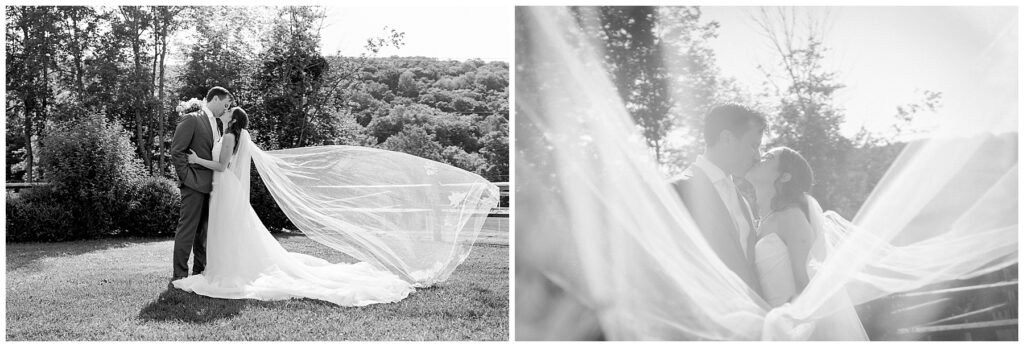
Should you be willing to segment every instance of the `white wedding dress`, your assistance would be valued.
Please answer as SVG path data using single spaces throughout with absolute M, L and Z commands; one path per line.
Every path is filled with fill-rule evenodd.
M 777 233 L 761 235 L 762 229 L 758 228 L 759 238 L 755 246 L 755 262 L 760 280 L 763 298 L 771 307 L 780 307 L 799 294 L 796 289 L 795 279 L 787 246 Z M 867 341 L 868 337 L 862 323 L 847 294 L 843 292 L 834 296 L 827 305 L 833 306 L 834 314 L 821 318 L 806 326 L 805 336 L 797 337 L 820 341 Z M 808 196 L 808 205 L 809 219 L 816 239 L 812 245 L 805 268 L 809 278 L 813 278 L 826 259 L 833 246 L 826 235 L 835 236 L 825 229 L 825 215 L 814 197 Z
M 228 170 L 214 173 L 207 239 L 207 264 L 204 273 L 173 281 L 175 287 L 209 297 L 232 299 L 281 300 L 295 298 L 321 299 L 342 306 L 362 306 L 370 304 L 395 302 L 404 299 L 418 286 L 425 286 L 444 279 L 465 257 L 460 251 L 467 252 L 480 228 L 478 221 L 497 201 L 487 194 L 496 194 L 496 187 L 489 183 L 477 182 L 486 195 L 462 202 L 473 204 L 472 208 L 457 209 L 466 216 L 459 225 L 449 225 L 436 234 L 469 233 L 459 241 L 436 242 L 432 246 L 407 236 L 401 243 L 388 244 L 380 239 L 394 226 L 381 222 L 389 218 L 404 222 L 415 218 L 360 211 L 371 204 L 373 197 L 365 198 L 355 206 L 342 204 L 337 201 L 360 200 L 360 196 L 343 195 L 336 190 L 325 193 L 307 188 L 323 189 L 326 183 L 338 177 L 354 177 L 361 180 L 373 180 L 386 174 L 370 175 L 352 170 L 325 170 L 310 176 L 317 187 L 295 182 L 309 173 L 297 170 L 298 165 L 284 167 L 281 151 L 263 152 L 251 142 L 248 132 L 243 130 L 236 153 L 229 162 Z M 265 181 L 271 191 L 288 190 L 293 199 L 284 199 L 275 193 L 275 199 L 299 228 L 311 238 L 362 260 L 353 264 L 342 263 L 334 264 L 318 257 L 286 251 L 266 229 L 249 203 L 249 176 L 250 158 L 264 167 L 260 175 L 275 175 L 279 181 Z M 377 151 L 377 157 L 391 157 L 400 155 L 382 150 L 353 148 L 341 146 L 322 146 L 296 150 L 328 151 L 316 157 L 323 159 L 327 154 L 368 150 Z M 394 194 L 385 200 L 394 208 L 409 207 L 409 194 Z M 366 225 L 350 219 L 352 209 L 375 218 L 375 223 Z M 364 248 L 363 243 L 375 244 L 381 250 L 377 253 L 347 252 L 344 247 Z M 417 259 L 429 259 L 435 262 L 424 268 L 402 268 L 394 263 L 412 266 Z M 429 160 L 401 156 L 396 158 L 416 165 Z M 458 257 L 432 252 L 441 244 L 448 245 L 447 250 Z M 218 160 L 222 144 L 218 140 L 213 149 L 213 160 Z M 422 274 L 419 282 L 406 274 L 411 272 Z M 403 251 L 419 255 L 414 259 L 402 256 Z M 349 168 L 340 160 L 333 160 L 333 165 Z M 381 190 L 393 192 L 402 190 L 385 186 Z M 306 222 L 314 219 L 320 222 L 313 227 Z M 279 161 L 268 168 L 266 161 Z M 413 220 L 409 225 L 426 225 Z M 419 171 L 402 174 L 424 175 Z

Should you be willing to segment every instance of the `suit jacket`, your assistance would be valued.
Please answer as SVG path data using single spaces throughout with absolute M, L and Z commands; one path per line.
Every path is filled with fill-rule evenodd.
M 214 136 L 212 128 L 205 112 L 201 110 L 200 111 L 184 115 L 179 121 L 174 134 L 171 146 L 172 161 L 179 180 L 179 187 L 185 186 L 199 192 L 209 194 L 212 190 L 212 183 L 213 171 L 198 164 L 189 164 L 187 159 L 191 148 L 202 159 L 212 160 L 212 151 L 214 143 Z
M 757 275 L 754 254 L 756 238 L 756 230 L 753 225 L 749 207 L 742 196 L 739 197 L 750 231 L 746 240 L 739 240 L 739 233 L 729 213 L 725 204 L 707 174 L 698 168 L 692 166 L 685 171 L 683 176 L 672 181 L 672 185 L 681 198 L 707 242 L 727 267 L 735 273 L 751 288 L 760 296 L 760 279 Z M 748 245 L 745 253 L 740 243 L 744 242 Z

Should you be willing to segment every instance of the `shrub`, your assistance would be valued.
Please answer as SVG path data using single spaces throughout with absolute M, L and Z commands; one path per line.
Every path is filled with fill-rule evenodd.
M 71 235 L 67 232 L 74 221 L 71 213 L 63 201 L 57 198 L 49 187 L 38 187 L 15 194 L 8 194 L 6 201 L 6 241 L 61 241 L 69 239 Z
M 119 234 L 146 235 L 158 235 L 173 234 L 177 222 L 180 205 L 180 193 L 174 182 L 165 178 L 145 176 L 142 165 L 135 155 L 129 136 L 117 121 L 109 121 L 101 115 L 91 115 L 72 122 L 59 123 L 48 126 L 39 149 L 40 167 L 49 186 L 33 188 L 7 198 L 7 241 L 42 241 L 46 242 L 93 238 Z
M 122 199 L 127 205 L 122 214 L 118 215 L 115 224 L 121 232 L 129 235 L 146 236 L 161 236 L 174 234 L 178 223 L 180 208 L 180 191 L 175 181 L 162 177 L 146 177 L 134 181 L 125 191 Z
M 116 231 L 114 219 L 124 211 L 126 201 L 119 196 L 139 177 L 143 175 L 142 165 L 135 155 L 134 145 L 130 141 L 128 135 L 117 121 L 110 122 L 103 115 L 90 115 L 74 121 L 53 124 L 47 127 L 39 152 L 40 166 L 45 178 L 50 184 L 50 189 L 43 191 L 54 195 L 53 199 L 60 201 L 75 221 L 66 231 L 68 239 L 90 238 L 112 233 Z

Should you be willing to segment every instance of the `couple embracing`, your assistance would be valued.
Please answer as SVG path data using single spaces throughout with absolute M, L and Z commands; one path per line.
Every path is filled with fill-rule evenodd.
M 346 306 L 359 306 L 400 301 L 418 288 L 442 281 L 466 258 L 488 212 L 497 204 L 498 187 L 473 173 L 407 154 L 359 146 L 315 146 L 264 152 L 254 144 L 247 130 L 249 115 L 239 107 L 232 108 L 233 95 L 225 88 L 215 87 L 208 91 L 200 111 L 183 115 L 175 131 L 171 148 L 182 201 L 174 245 L 172 286 L 205 296 L 233 299 L 283 300 L 293 298 L 311 298 Z M 250 169 L 253 163 L 278 205 L 301 232 L 314 241 L 358 259 L 359 263 L 332 263 L 315 256 L 287 251 L 268 231 L 250 205 Z M 193 256 L 191 276 L 187 270 L 190 252 Z
M 762 114 L 741 105 L 728 104 L 713 108 L 706 116 L 703 134 L 708 149 L 679 177 L 673 180 L 672 184 L 709 245 L 725 265 L 770 306 L 777 307 L 791 301 L 800 294 L 815 274 L 816 265 L 825 260 L 828 247 L 823 226 L 823 211 L 810 193 L 814 178 L 810 165 L 798 152 L 787 147 L 779 147 L 761 153 L 762 139 L 767 129 L 767 121 Z M 867 340 L 867 334 L 851 305 L 831 317 L 816 321 L 811 340 Z M 738 185 L 748 183 L 754 188 L 753 204 L 740 192 Z

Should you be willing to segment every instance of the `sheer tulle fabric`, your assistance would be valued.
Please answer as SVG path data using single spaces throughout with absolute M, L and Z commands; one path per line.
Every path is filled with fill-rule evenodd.
M 454 167 L 403 153 L 365 147 L 343 146 L 315 146 L 264 152 L 253 146 L 252 159 L 266 186 L 289 219 L 307 236 L 320 243 L 395 274 L 417 287 L 426 287 L 445 280 L 468 255 L 490 210 L 498 204 L 499 192 L 497 186 L 477 175 Z
M 1017 262 L 1016 109 L 1004 115 L 971 115 L 946 122 L 949 130 L 939 130 L 928 139 L 909 144 L 851 223 L 832 212 L 822 212 L 821 229 L 828 256 L 814 267 L 815 274 L 803 292 L 790 303 L 773 309 L 724 266 L 704 240 L 684 207 L 662 176 L 613 87 L 601 71 L 600 54 L 572 29 L 577 24 L 564 8 L 517 8 L 517 89 L 517 216 L 516 232 L 517 290 L 517 339 L 575 339 L 587 336 L 614 339 L 847 339 L 823 333 L 834 319 L 857 319 L 852 306 L 886 295 L 948 280 L 973 277 Z

